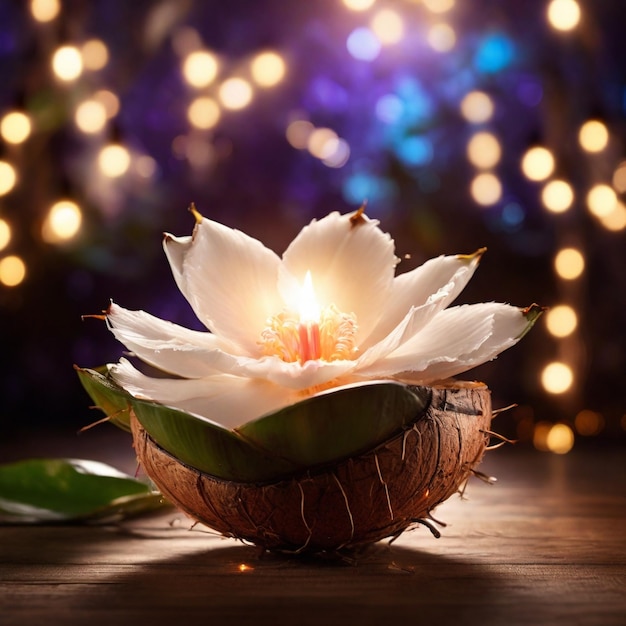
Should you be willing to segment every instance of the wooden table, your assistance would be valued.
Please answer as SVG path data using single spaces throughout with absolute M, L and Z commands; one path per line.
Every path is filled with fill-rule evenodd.
M 455 496 L 437 509 L 437 516 L 449 524 L 438 541 L 423 526 L 403 535 L 390 547 L 383 541 L 351 561 L 269 555 L 196 526 L 176 512 L 126 522 L 118 526 L 0 527 L 0 622 L 3 626 L 130 624 L 220 624 L 289 625 L 450 624 L 542 625 L 553 624 L 608 626 L 626 624 L 626 463 L 623 449 L 575 450 L 564 457 L 508 447 L 490 453 L 480 469 L 500 478 L 494 487 L 473 479 L 468 488 L 466 501 Z

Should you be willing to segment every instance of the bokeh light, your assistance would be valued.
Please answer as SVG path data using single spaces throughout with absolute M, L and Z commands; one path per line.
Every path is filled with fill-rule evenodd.
M 15 187 L 17 180 L 17 174 L 14 167 L 6 161 L 0 160 L 0 196 L 6 195 L 8 193 Z
M 574 192 L 570 184 L 562 180 L 552 180 L 545 185 L 542 191 L 541 196 L 542 201 L 546 209 L 554 213 L 562 213 L 568 210 L 572 206 L 574 199 Z
M 333 155 L 337 149 L 339 141 L 339 137 L 337 136 L 336 132 L 329 128 L 317 128 L 310 133 L 307 144 L 307 147 L 310 153 L 317 158 L 322 159 L 326 159 Z
M 105 126 L 107 122 L 107 110 L 102 102 L 91 99 L 82 102 L 77 106 L 74 119 L 76 124 L 81 131 L 85 133 L 91 134 L 100 132 Z
M 464 96 L 460 106 L 461 112 L 464 118 L 471 123 L 478 124 L 485 122 L 491 119 L 494 113 L 494 104 L 492 98 L 486 93 L 479 91 L 472 91 Z
M 568 305 L 558 305 L 549 309 L 545 315 L 545 322 L 548 332 L 555 337 L 561 338 L 569 336 L 576 330 L 578 323 L 578 318 L 574 309 Z
M 550 177 L 554 170 L 555 166 L 554 156 L 546 147 L 536 146 L 527 150 L 524 154 L 521 163 L 521 167 L 524 174 L 529 180 L 536 181 L 543 181 Z
M 474 134 L 468 143 L 467 150 L 467 155 L 468 159 L 475 167 L 483 169 L 489 169 L 493 167 L 500 161 L 501 155 L 501 146 L 496 136 L 489 132 L 483 131 Z
M 217 58 L 211 52 L 204 50 L 198 50 L 190 53 L 184 60 L 182 69 L 184 77 L 188 84 L 196 88 L 206 87 L 214 81 L 217 75 L 219 68 Z
M 370 24 L 371 29 L 382 45 L 390 45 L 395 44 L 402 40 L 404 33 L 404 23 L 402 17 L 394 11 L 389 9 L 383 9 L 374 15 Z
M 485 172 L 477 175 L 473 180 L 470 188 L 473 199 L 479 204 L 485 206 L 489 206 L 497 203 L 502 198 L 502 185 L 497 176 L 492 173 Z
M 205 96 L 200 96 L 192 101 L 189 106 L 187 113 L 190 123 L 197 128 L 206 130 L 214 127 L 219 122 L 221 115 L 221 111 L 217 102 L 212 98 Z
M 552 426 L 547 434 L 546 441 L 546 445 L 549 451 L 556 454 L 566 454 L 573 448 L 575 440 L 573 431 L 567 424 L 561 423 L 557 423 Z
M 30 0 L 30 10 L 33 17 L 36 21 L 44 23 L 54 20 L 58 15 L 60 11 L 60 4 L 59 0 Z
M 307 148 L 310 136 L 314 129 L 314 127 L 312 123 L 306 120 L 295 120 L 290 122 L 286 130 L 286 136 L 287 140 L 292 147 L 302 150 Z
M 276 52 L 267 51 L 259 54 L 254 58 L 251 64 L 251 71 L 252 77 L 256 84 L 262 87 L 271 87 L 281 82 L 285 76 L 286 68 L 284 59 Z
M 30 118 L 24 113 L 20 111 L 13 111 L 6 114 L 2 119 L 0 123 L 0 134 L 6 143 L 17 144 L 23 143 L 31 135 L 32 126 Z
M 430 11 L 437 14 L 444 13 L 450 11 L 455 5 L 455 0 L 422 0 L 425 7 Z
M 574 280 L 580 277 L 584 270 L 585 266 L 585 261 L 581 252 L 577 248 L 568 247 L 560 250 L 556 255 L 554 261 L 555 272 L 562 278 L 566 280 Z
M 117 95 L 111 91 L 106 89 L 102 89 L 95 92 L 92 99 L 97 102 L 103 105 L 105 109 L 107 118 L 111 119 L 117 115 L 119 111 L 120 105 L 119 99 Z
M 235 110 L 239 110 L 244 108 L 251 102 L 253 94 L 252 88 L 249 82 L 241 78 L 232 77 L 226 80 L 220 85 L 218 93 L 223 106 L 228 109 Z
M 102 69 L 107 65 L 109 58 L 109 54 L 108 49 L 104 42 L 98 39 L 90 39 L 84 43 L 81 49 L 82 62 L 85 69 L 95 71 Z
M 57 49 L 53 55 L 52 60 L 52 68 L 55 74 L 61 81 L 68 82 L 76 80 L 81 74 L 83 70 L 83 61 L 81 53 L 75 46 L 66 45 Z
M 119 144 L 110 144 L 102 148 L 98 156 L 98 164 L 103 175 L 112 178 L 120 177 L 126 173 L 130 165 L 130 155 L 127 149 L 123 146 Z
M 574 381 L 574 376 L 572 368 L 564 362 L 554 361 L 545 366 L 541 373 L 541 381 L 542 385 L 547 392 L 553 394 L 562 394 L 568 391 L 571 387 Z
M 432 49 L 438 52 L 447 52 L 453 49 L 456 43 L 456 34 L 454 29 L 448 23 L 439 23 L 431 26 L 428 31 L 427 36 L 427 40 Z
M 622 193 L 626 193 L 626 161 L 622 161 L 616 168 L 614 172 L 612 181 L 613 185 L 617 192 Z
M 617 207 L 617 196 L 613 188 L 605 184 L 597 184 L 591 188 L 587 195 L 587 206 L 591 214 L 600 218 L 606 217 L 612 213 Z
M 353 57 L 359 60 L 368 61 L 372 61 L 377 58 L 380 53 L 381 47 L 381 43 L 374 33 L 369 28 L 359 27 L 350 33 L 347 39 L 346 45 L 348 50 Z
M 594 153 L 603 151 L 609 143 L 609 133 L 605 124 L 598 120 L 589 120 L 581 126 L 578 137 L 581 147 L 588 152 Z
M 349 9 L 353 11 L 364 11 L 372 7 L 376 0 L 342 0 L 343 4 Z
M 602 216 L 599 218 L 602 225 L 608 230 L 614 232 L 618 232 L 626 229 L 626 207 L 622 202 L 618 202 L 613 211 L 606 215 Z
M 0 259 L 0 283 L 8 287 L 14 287 L 22 283 L 26 276 L 26 266 L 22 258 L 16 255 L 10 255 Z
M 70 200 L 62 200 L 55 203 L 50 209 L 42 226 L 42 239 L 48 243 L 59 243 L 67 241 L 75 237 L 81 227 L 82 219 L 82 213 L 80 207 L 74 202 Z
M 602 414 L 596 411 L 584 409 L 577 413 L 574 420 L 574 427 L 579 434 L 583 436 L 594 436 L 599 434 L 605 426 L 605 420 Z
M 548 22 L 555 29 L 561 31 L 569 31 L 573 29 L 579 24 L 581 16 L 580 6 L 576 0 L 552 0 L 548 6 L 547 13 Z
M 11 228 L 8 222 L 0 217 L 0 251 L 7 247 L 11 240 L 12 233 L 11 232 Z

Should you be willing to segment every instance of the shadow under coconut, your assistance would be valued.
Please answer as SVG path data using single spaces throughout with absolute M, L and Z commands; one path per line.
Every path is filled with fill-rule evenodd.
M 198 619 L 205 623 L 297 624 L 301 626 L 308 624 L 388 624 L 392 620 L 408 620 L 411 624 L 423 621 L 500 624 L 515 595 L 515 581 L 501 571 L 458 558 L 445 557 L 381 542 L 352 555 L 330 556 L 296 556 L 260 552 L 258 548 L 209 536 L 210 550 L 198 549 L 185 554 L 132 566 L 105 579 L 97 596 L 75 596 L 72 615 L 86 618 L 95 611 L 119 623 L 150 619 L 152 615 L 160 622 Z

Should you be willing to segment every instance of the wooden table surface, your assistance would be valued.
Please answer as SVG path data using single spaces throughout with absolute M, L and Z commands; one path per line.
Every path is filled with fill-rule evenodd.
M 564 457 L 507 447 L 490 453 L 480 468 L 500 479 L 493 487 L 472 479 L 464 501 L 455 496 L 438 508 L 436 516 L 449 524 L 437 540 L 423 526 L 400 537 L 391 547 L 382 541 L 351 561 L 260 554 L 257 549 L 218 536 L 203 527 L 190 528 L 190 522 L 176 511 L 108 526 L 0 527 L 0 622 L 3 626 L 131 624 L 219 624 L 298 625 L 441 624 L 626 625 L 626 460 L 623 449 L 576 450 Z

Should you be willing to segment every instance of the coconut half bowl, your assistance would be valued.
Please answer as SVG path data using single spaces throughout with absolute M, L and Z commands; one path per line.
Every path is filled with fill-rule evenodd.
M 105 370 L 76 369 L 84 387 L 113 423 L 131 432 L 139 463 L 160 491 L 175 505 L 196 520 L 226 536 L 237 538 L 269 550 L 296 552 L 320 552 L 350 549 L 398 535 L 422 522 L 436 532 L 429 521 L 432 509 L 460 490 L 481 459 L 490 441 L 491 401 L 489 389 L 481 383 L 454 381 L 431 387 L 409 385 L 387 381 L 374 381 L 327 391 L 231 430 L 191 414 L 130 396 L 110 379 Z

